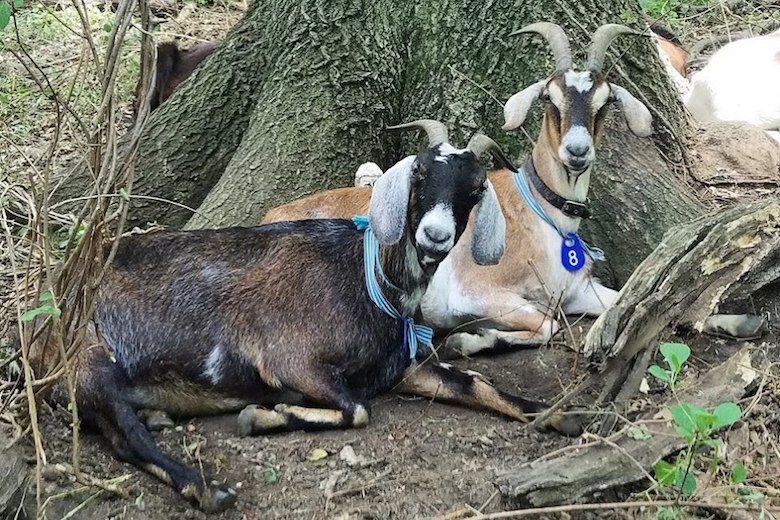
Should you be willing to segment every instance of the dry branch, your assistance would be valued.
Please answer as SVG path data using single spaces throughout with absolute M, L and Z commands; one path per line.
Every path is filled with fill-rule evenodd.
M 653 428 L 650 440 L 639 441 L 626 437 L 613 443 L 590 446 L 555 459 L 528 463 L 498 476 L 497 484 L 503 496 L 518 505 L 539 507 L 561 504 L 570 504 L 586 497 L 596 497 L 608 490 L 640 481 L 658 460 L 684 447 L 685 441 L 676 434 L 670 423 L 665 423 Z M 662 406 L 661 410 L 666 410 L 678 400 L 710 408 L 725 401 L 740 399 L 757 374 L 752 368 L 751 355 L 748 348 L 743 348 L 721 365 L 709 371 L 693 385 Z
M 700 218 L 690 224 L 670 230 L 656 249 L 635 271 L 621 291 L 614 305 L 595 322 L 586 339 L 584 351 L 599 369 L 582 386 L 602 388 L 598 403 L 625 403 L 635 395 L 648 364 L 655 352 L 661 332 L 668 327 L 687 322 L 700 332 L 705 321 L 723 301 L 743 298 L 780 278 L 780 202 L 774 200 L 738 206 Z

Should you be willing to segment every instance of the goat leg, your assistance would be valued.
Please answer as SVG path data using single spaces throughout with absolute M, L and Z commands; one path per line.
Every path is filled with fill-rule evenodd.
M 539 413 L 548 408 L 546 404 L 506 393 L 496 388 L 473 372 L 462 371 L 446 363 L 427 363 L 420 365 L 413 365 L 407 369 L 401 382 L 394 388 L 395 392 L 426 397 L 438 401 L 454 403 L 473 408 L 491 410 L 523 422 L 528 422 L 527 413 Z M 544 427 L 550 427 L 566 435 L 576 436 L 581 433 L 582 427 L 574 416 L 559 412 L 551 415 Z

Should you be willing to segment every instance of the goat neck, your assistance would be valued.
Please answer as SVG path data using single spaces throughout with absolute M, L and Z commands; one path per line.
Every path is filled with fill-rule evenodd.
M 400 313 L 405 316 L 414 316 L 419 309 L 420 303 L 435 269 L 423 269 L 419 260 L 413 236 L 407 230 L 400 242 L 393 245 L 380 246 L 380 265 L 385 278 L 377 274 L 377 280 L 385 295 Z M 389 281 L 392 286 L 387 283 Z
M 532 158 L 537 174 L 548 187 L 560 196 L 569 200 L 586 203 L 592 166 L 588 166 L 583 172 L 572 176 L 558 157 L 557 147 L 552 145 L 547 132 L 542 130 L 532 152 Z M 576 232 L 581 219 L 568 216 L 545 200 L 532 185 L 532 192 L 534 196 L 542 206 L 547 214 L 566 232 Z M 545 117 L 542 123 L 542 129 L 547 128 L 547 118 Z

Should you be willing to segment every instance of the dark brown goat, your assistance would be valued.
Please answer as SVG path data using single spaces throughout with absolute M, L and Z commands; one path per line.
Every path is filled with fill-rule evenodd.
M 78 408 L 85 423 L 96 425 L 121 459 L 133 463 L 164 481 L 206 511 L 220 511 L 232 506 L 237 497 L 231 488 L 203 480 L 199 472 L 163 454 L 136 414 L 140 408 L 187 416 L 239 411 L 239 434 L 360 427 L 369 423 L 368 400 L 382 393 L 396 391 L 487 409 L 521 421 L 546 406 L 502 392 L 474 374 L 436 363 L 416 364 L 406 331 L 409 324 L 382 311 L 369 297 L 364 246 L 373 235 L 382 246 L 377 254 L 384 277 L 377 273 L 378 287 L 401 316 L 414 317 L 432 275 L 461 236 L 472 211 L 476 214 L 470 249 L 477 263 L 497 263 L 504 251 L 505 222 L 494 191 L 477 156 L 490 150 L 496 160 L 506 160 L 492 141 L 483 136 L 474 137 L 466 149 L 458 150 L 436 138 L 447 134 L 440 122 L 415 122 L 428 130 L 432 146 L 417 156 L 409 156 L 390 168 L 374 185 L 369 211 L 371 236 L 347 220 L 308 220 L 255 227 L 157 233 L 124 238 L 101 286 L 85 348 L 75 360 Z M 578 433 L 579 427 L 571 417 L 556 413 L 549 425 L 565 433 Z M 33 357 L 53 367 L 56 344 L 33 345 Z M 268 410 L 256 405 L 277 405 Z
M 180 49 L 175 42 L 167 42 L 157 45 L 156 79 L 150 93 L 150 111 L 154 111 L 171 96 L 181 83 L 191 76 L 194 71 L 206 58 L 212 54 L 219 44 L 219 40 L 197 44 L 186 49 Z M 134 110 L 137 115 L 140 106 L 141 95 L 144 86 L 139 78 L 135 92 Z

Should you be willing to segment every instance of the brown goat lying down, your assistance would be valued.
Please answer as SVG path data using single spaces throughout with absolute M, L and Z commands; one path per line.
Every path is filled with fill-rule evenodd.
M 156 79 L 150 94 L 150 111 L 154 111 L 169 98 L 182 82 L 189 78 L 202 61 L 212 54 L 219 44 L 219 40 L 210 42 L 198 43 L 186 49 L 180 49 L 176 42 L 167 42 L 157 45 Z M 141 93 L 144 87 L 139 79 L 135 91 L 134 111 L 137 115 L 140 104 Z
M 203 479 L 200 472 L 162 453 L 136 413 L 145 408 L 185 416 L 241 411 L 238 433 L 249 435 L 280 431 L 364 427 L 369 421 L 369 399 L 392 390 L 494 411 L 520 421 L 546 406 L 500 391 L 475 374 L 437 363 L 415 364 L 413 347 L 416 329 L 409 320 L 418 313 L 420 300 L 435 270 L 461 236 L 473 208 L 476 218 L 470 250 L 478 263 L 496 263 L 504 251 L 504 221 L 495 193 L 478 158 L 481 152 L 498 153 L 494 142 L 480 135 L 461 150 L 439 141 L 417 156 L 409 156 L 390 168 L 374 186 L 369 212 L 370 230 L 362 231 L 350 220 L 307 220 L 247 228 L 165 232 L 124 238 L 101 286 L 86 344 L 75 361 L 78 408 L 85 423 L 97 426 L 119 458 L 139 466 L 170 485 L 205 511 L 217 512 L 233 506 L 237 496 L 231 488 Z M 56 343 L 33 345 L 36 372 L 56 364 Z M 549 425 L 569 435 L 580 432 L 573 416 L 555 413 Z M 381 309 L 366 284 L 371 279 L 403 320 Z M 374 269 L 365 267 L 372 257 L 380 264 Z

